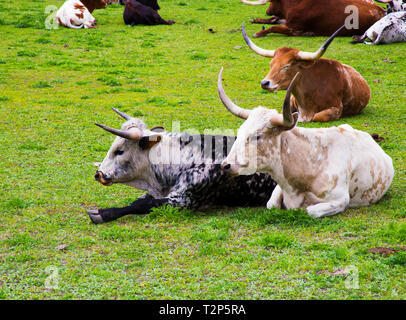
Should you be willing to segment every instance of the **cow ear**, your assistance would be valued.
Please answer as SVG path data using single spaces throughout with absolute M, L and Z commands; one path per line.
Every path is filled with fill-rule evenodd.
M 154 135 L 145 136 L 140 139 L 139 141 L 139 145 L 142 150 L 147 150 L 151 149 L 154 145 L 160 142 L 162 138 L 162 136 L 158 134 L 154 134 Z

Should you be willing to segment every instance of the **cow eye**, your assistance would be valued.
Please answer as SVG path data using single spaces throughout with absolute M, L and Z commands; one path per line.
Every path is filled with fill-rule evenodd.
M 116 150 L 114 153 L 115 156 L 118 156 L 123 154 L 125 152 L 121 150 Z
M 257 142 L 259 139 L 260 141 L 260 135 L 256 135 L 252 136 L 250 140 L 252 140 L 250 141 L 254 143 Z
M 289 67 L 289 65 L 286 65 L 281 68 L 282 71 L 286 71 Z

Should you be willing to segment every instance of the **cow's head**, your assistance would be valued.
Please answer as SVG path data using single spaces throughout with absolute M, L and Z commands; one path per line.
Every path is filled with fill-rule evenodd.
M 116 135 L 117 137 L 110 148 L 105 158 L 96 172 L 95 176 L 95 180 L 107 186 L 116 183 L 127 183 L 143 176 L 147 170 L 150 164 L 149 157 L 149 150 L 157 143 L 161 140 L 162 135 L 161 128 L 157 129 L 147 130 L 145 124 L 140 120 L 129 116 L 113 108 L 113 110 L 127 121 L 123 124 L 120 130 L 115 129 L 96 123 L 96 125 L 107 131 Z
M 233 175 L 248 175 L 257 172 L 269 171 L 269 159 L 273 156 L 270 151 L 272 146 L 276 144 L 276 139 L 278 135 L 284 131 L 293 129 L 296 125 L 299 115 L 297 112 L 292 114 L 290 107 L 290 96 L 296 80 L 300 74 L 295 75 L 291 83 L 288 88 L 285 98 L 283 109 L 283 114 L 280 114 L 275 110 L 259 107 L 252 110 L 244 109 L 234 104 L 227 96 L 224 91 L 222 84 L 222 73 L 223 69 L 221 69 L 218 80 L 218 90 L 220 98 L 224 105 L 232 114 L 246 120 L 239 129 L 237 134 L 237 138 L 230 152 L 227 157 L 222 163 L 222 169 L 226 172 Z
M 297 49 L 283 47 L 276 50 L 265 50 L 255 45 L 248 37 L 245 31 L 244 23 L 242 27 L 242 32 L 245 40 L 248 45 L 253 51 L 262 56 L 270 58 L 273 58 L 270 64 L 270 71 L 261 82 L 261 87 L 265 90 L 272 92 L 279 90 L 286 90 L 296 73 L 300 72 L 302 69 L 307 67 L 315 61 L 321 58 L 326 51 L 328 47 L 337 35 L 344 27 L 344 25 L 334 33 L 323 45 L 320 49 L 313 53 L 301 51 Z
M 282 0 L 265 0 L 255 1 L 241 0 L 241 2 L 245 4 L 254 6 L 257 5 L 264 5 L 268 3 L 269 3 L 269 7 L 267 9 L 266 14 L 269 15 L 274 15 L 280 17 L 284 17 L 284 14 L 282 4 Z

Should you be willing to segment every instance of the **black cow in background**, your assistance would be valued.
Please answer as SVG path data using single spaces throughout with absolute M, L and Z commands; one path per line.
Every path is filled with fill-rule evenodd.
M 163 24 L 170 25 L 176 22 L 169 20 L 163 20 L 157 12 L 160 8 L 156 0 L 120 0 L 122 4 L 125 1 L 125 7 L 123 15 L 124 23 L 133 26 L 138 24 L 147 25 L 158 25 Z

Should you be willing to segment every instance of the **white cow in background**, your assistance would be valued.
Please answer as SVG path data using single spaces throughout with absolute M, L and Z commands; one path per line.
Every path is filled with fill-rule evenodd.
M 82 28 L 95 28 L 96 23 L 96 19 L 92 15 L 87 8 L 81 1 L 77 0 L 67 0 L 56 13 L 56 19 L 59 25 L 69 28 L 79 29 Z
M 380 200 L 391 184 L 394 174 L 392 160 L 373 139 L 370 134 L 354 129 L 348 125 L 327 128 L 313 129 L 296 127 L 298 113 L 292 114 L 290 107 L 290 95 L 298 75 L 293 79 L 286 93 L 282 115 L 275 110 L 258 107 L 252 110 L 243 109 L 234 104 L 226 95 L 222 86 L 222 69 L 218 79 L 218 89 L 220 98 L 229 111 L 235 115 L 246 120 L 238 130 L 237 139 L 227 157 L 222 163 L 222 169 L 232 175 L 244 175 L 259 172 L 269 173 L 278 184 L 272 194 L 267 206 L 286 209 L 305 208 L 309 215 L 316 218 L 337 214 L 349 207 L 367 206 Z
M 362 43 L 374 45 L 381 44 L 385 44 L 401 42 L 406 42 L 406 11 L 400 11 L 398 12 L 394 12 L 387 15 L 378 21 L 374 24 L 361 36 L 354 36 L 355 41 L 351 43 Z

